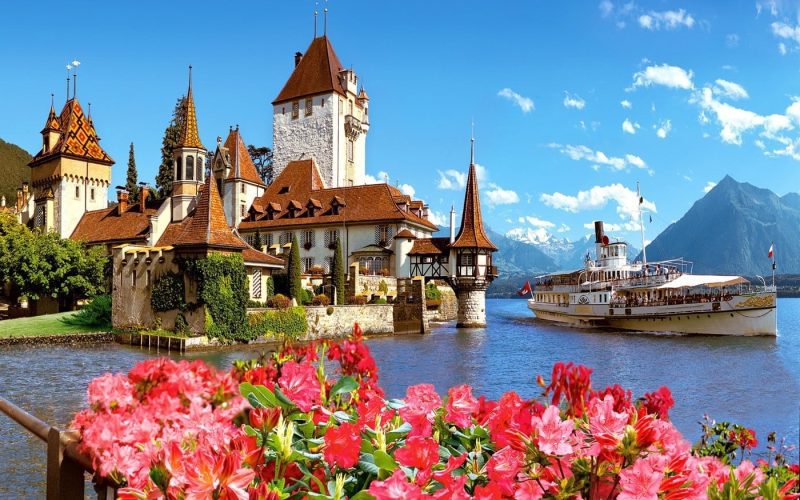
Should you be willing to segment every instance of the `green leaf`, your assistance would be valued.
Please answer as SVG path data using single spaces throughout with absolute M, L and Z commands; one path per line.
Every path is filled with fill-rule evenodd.
M 352 416 L 347 413 L 343 411 L 337 411 L 333 413 L 333 417 L 340 423 L 351 422 L 354 420 Z
M 364 490 L 362 490 L 350 497 L 350 500 L 375 500 L 375 497 L 370 494 Z
M 400 399 L 389 399 L 386 403 L 387 407 L 391 409 L 398 410 L 406 406 L 404 401 Z
M 330 392 L 330 397 L 338 396 L 339 394 L 350 393 L 358 389 L 359 385 L 356 380 L 349 376 L 342 376 L 332 388 Z
M 240 393 L 255 407 L 263 407 L 270 408 L 279 406 L 278 400 L 272 392 L 267 388 L 261 385 L 255 386 L 249 383 L 245 382 L 240 385 Z M 254 403 L 254 398 L 257 403 Z
M 403 424 L 392 430 L 386 433 L 387 442 L 392 442 L 406 435 L 412 430 L 412 426 L 409 423 L 405 422 Z
M 378 467 L 387 471 L 392 472 L 397 469 L 398 465 L 394 458 L 385 452 L 381 450 L 376 450 L 373 456 L 374 456 L 375 463 Z
M 274 394 L 277 398 L 278 402 L 282 405 L 288 407 L 296 407 L 295 403 L 282 392 L 276 384 Z
M 370 474 L 377 476 L 380 471 L 379 467 L 375 464 L 373 455 L 364 453 L 361 453 L 359 461 L 359 468 L 364 471 Z

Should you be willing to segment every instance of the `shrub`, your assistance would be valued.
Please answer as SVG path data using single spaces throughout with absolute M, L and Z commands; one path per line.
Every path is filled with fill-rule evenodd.
M 187 321 L 183 313 L 178 313 L 175 319 L 174 330 L 179 333 L 185 333 L 189 331 L 189 326 Z
M 317 306 L 328 306 L 330 303 L 330 299 L 324 294 L 320 294 L 315 296 L 314 296 L 311 302 L 312 305 Z
M 107 295 L 99 295 L 86 305 L 76 314 L 62 318 L 63 323 L 72 325 L 91 326 L 106 326 L 111 327 L 112 304 L 111 296 Z
M 273 307 L 279 309 L 288 309 L 291 303 L 291 299 L 282 294 L 276 294 L 273 298 L 268 301 L 269 307 Z
M 353 296 L 349 296 L 347 303 L 351 305 L 364 305 L 367 303 L 367 299 L 365 296 L 361 295 L 357 295 Z
M 335 310 L 336 309 L 332 306 L 328 306 L 326 309 L 326 314 L 329 316 L 333 314 Z
M 379 284 L 378 291 L 385 295 L 388 294 L 388 284 L 385 280 L 381 280 Z
M 169 272 L 159 276 L 154 280 L 151 292 L 151 305 L 154 311 L 159 312 L 165 312 L 173 310 L 179 310 L 185 308 L 185 287 L 183 274 L 179 273 Z
M 372 303 L 375 304 L 383 305 L 388 303 L 386 299 L 387 298 L 379 297 L 375 297 L 377 298 L 373 299 Z
M 256 300 L 249 299 L 247 305 L 248 309 L 253 308 L 262 308 L 266 307 L 266 303 Z
M 430 281 L 425 289 L 425 295 L 427 301 L 436 300 L 441 301 L 442 296 L 436 285 Z
M 289 339 L 297 339 L 307 332 L 308 327 L 305 310 L 303 307 L 288 308 L 261 312 L 249 315 L 248 322 L 253 338 L 262 335 L 267 337 Z
M 307 289 L 301 289 L 301 295 L 299 299 L 298 297 L 298 302 L 302 305 L 310 305 L 312 300 L 314 296 L 313 292 Z

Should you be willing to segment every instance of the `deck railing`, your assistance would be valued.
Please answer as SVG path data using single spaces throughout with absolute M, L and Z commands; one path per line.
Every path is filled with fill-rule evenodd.
M 0 411 L 38 438 L 47 444 L 46 493 L 47 500 L 84 499 L 85 472 L 92 474 L 94 470 L 90 458 L 78 450 L 78 436 L 72 431 L 63 431 L 33 416 L 4 398 L 0 396 Z M 109 500 L 116 498 L 116 485 L 96 482 L 95 487 L 98 499 Z

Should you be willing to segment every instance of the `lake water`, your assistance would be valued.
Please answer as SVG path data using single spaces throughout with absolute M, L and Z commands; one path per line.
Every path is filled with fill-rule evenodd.
M 593 368 L 593 385 L 599 388 L 616 382 L 633 391 L 635 398 L 666 384 L 672 390 L 675 404 L 670 416 L 675 424 L 692 442 L 700 435 L 698 422 L 706 412 L 717 420 L 729 420 L 754 428 L 762 444 L 770 430 L 797 446 L 800 426 L 800 299 L 778 299 L 778 338 L 738 338 L 677 336 L 573 330 L 534 320 L 523 300 L 487 300 L 488 329 L 456 330 L 453 325 L 436 326 L 429 335 L 373 338 L 368 343 L 379 365 L 381 382 L 391 397 L 402 397 L 408 385 L 432 381 L 441 394 L 451 386 L 468 382 L 477 393 L 495 398 L 510 388 L 529 398 L 539 394 L 534 377 L 542 373 L 547 379 L 555 361 L 573 361 Z M 113 344 L 73 347 L 53 346 L 0 348 L 0 394 L 45 421 L 64 427 L 83 405 L 88 381 L 107 371 L 128 371 L 136 362 L 156 355 L 155 351 Z M 35 498 L 44 497 L 45 445 L 0 414 L 0 498 Z M 227 368 L 233 360 L 257 356 L 258 350 L 242 349 L 188 355 Z M 797 460 L 797 449 L 791 454 Z

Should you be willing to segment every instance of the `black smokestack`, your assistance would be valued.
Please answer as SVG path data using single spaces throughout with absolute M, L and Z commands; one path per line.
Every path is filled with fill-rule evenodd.
M 595 234 L 596 239 L 595 242 L 597 243 L 601 243 L 603 242 L 604 230 L 603 221 L 596 221 L 594 222 Z

